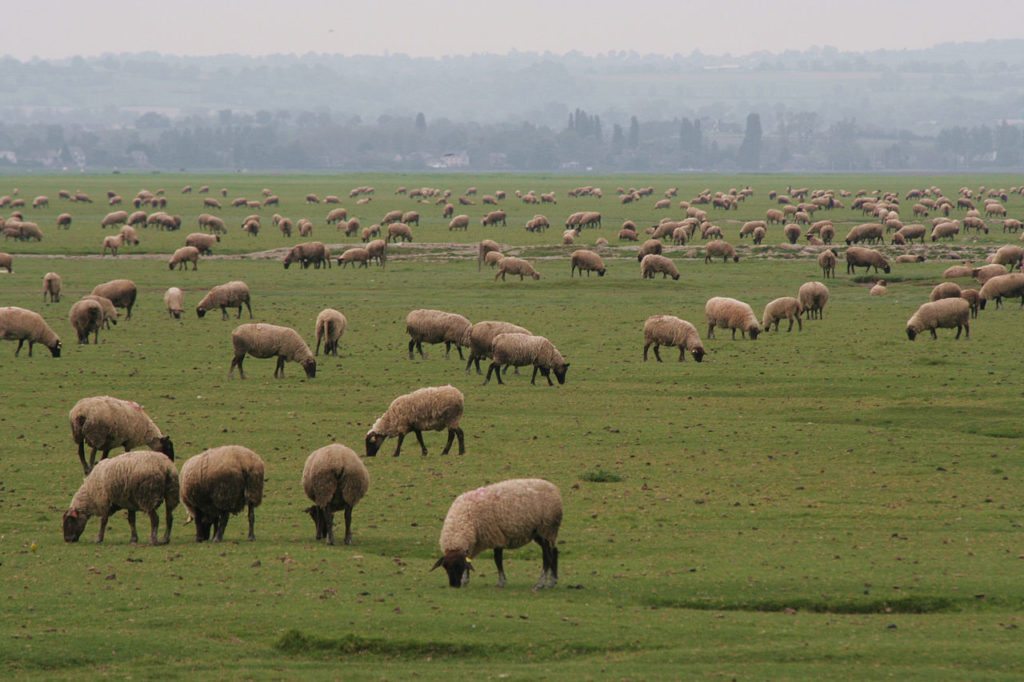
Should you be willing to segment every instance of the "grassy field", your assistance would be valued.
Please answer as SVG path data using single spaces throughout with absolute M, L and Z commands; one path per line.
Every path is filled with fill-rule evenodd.
M 823 320 L 749 342 L 719 332 L 704 362 L 641 362 L 643 319 L 656 312 L 678 315 L 702 327 L 704 301 L 715 295 L 742 297 L 760 314 L 764 304 L 822 276 L 812 257 L 780 246 L 780 228 L 738 264 L 703 264 L 699 246 L 673 251 L 682 279 L 641 281 L 634 254 L 613 239 L 623 219 L 657 223 L 653 202 L 670 185 L 685 199 L 702 189 L 752 185 L 756 195 L 736 214 L 712 213 L 734 243 L 739 221 L 763 217 L 769 190 L 795 186 L 905 190 L 935 183 L 952 196 L 961 185 L 1007 187 L 1020 183 L 1011 177 L 684 177 L 575 178 L 531 176 L 183 177 L 163 176 L 3 178 L 0 193 L 49 194 L 50 208 L 26 213 L 47 231 L 43 243 L 0 243 L 15 256 L 14 275 L 0 274 L 0 303 L 39 310 L 65 341 L 63 358 L 13 356 L 14 344 L 2 343 L 0 495 L 1 669 L 6 677 L 78 678 L 103 676 L 269 678 L 772 678 L 1018 679 L 1024 663 L 1019 629 L 1024 623 L 1021 383 L 1017 343 L 1024 318 L 1016 303 L 981 312 L 968 340 L 906 340 L 904 324 L 945 270 L 952 247 L 926 247 L 928 262 L 894 266 L 888 297 L 868 297 L 865 277 L 829 280 L 832 297 Z M 99 201 L 108 188 L 130 199 L 138 189 L 164 187 L 188 226 L 180 233 L 143 232 L 138 252 L 167 255 L 192 228 L 201 198 L 177 194 L 186 182 L 253 198 L 266 186 L 282 196 L 281 214 L 315 219 L 314 239 L 344 243 L 321 222 L 328 207 L 303 205 L 305 192 L 346 195 L 355 185 L 376 185 L 375 200 L 356 212 L 365 226 L 391 208 L 415 209 L 414 201 L 392 194 L 396 185 L 506 190 L 509 228 L 481 228 L 481 205 L 464 208 L 475 220 L 468 233 L 449 233 L 437 207 L 425 205 L 414 245 L 394 249 L 387 269 L 304 271 L 261 258 L 204 258 L 197 272 L 170 272 L 160 258 L 66 257 L 98 253 L 105 206 L 60 203 L 57 189 L 83 189 Z M 130 546 L 123 513 L 111 521 L 105 545 L 95 546 L 96 519 L 77 545 L 62 542 L 59 518 L 82 479 L 66 415 L 80 397 L 106 393 L 138 401 L 174 440 L 180 461 L 209 447 L 238 442 L 254 449 L 267 461 L 266 499 L 257 512 L 256 543 L 246 542 L 244 518 L 233 518 L 223 544 L 196 545 L 181 507 L 169 547 Z M 425 434 L 429 457 L 410 447 L 396 460 L 391 440 L 370 460 L 371 490 L 355 511 L 353 546 L 316 544 L 299 478 L 308 453 L 334 440 L 361 451 L 364 433 L 395 396 L 423 386 L 452 383 L 466 394 L 467 455 L 440 457 L 444 433 Z M 441 572 L 430 573 L 445 512 L 456 494 L 489 482 L 525 476 L 545 477 L 560 486 L 565 504 L 558 589 L 531 592 L 541 561 L 536 546 L 505 553 L 508 586 L 498 591 L 489 551 L 481 557 L 469 588 L 451 591 Z M 473 320 L 507 319 L 550 337 L 572 364 L 564 387 L 529 386 L 529 372 L 489 386 L 434 346 L 425 361 L 406 359 L 405 313 L 418 306 L 456 310 Z M 339 358 L 322 359 L 314 381 L 293 364 L 275 381 L 272 361 L 248 360 L 246 381 L 227 379 L 234 319 L 169 319 L 160 300 L 167 286 L 183 287 L 189 311 L 210 286 L 235 278 L 250 284 L 256 320 L 292 326 L 312 341 L 315 316 L 323 307 L 338 307 L 350 320 Z M 71 303 L 101 281 L 132 278 L 141 290 L 134 318 L 102 334 L 99 346 L 77 346 L 66 315 Z M 537 211 L 560 223 L 569 212 L 602 210 L 605 227 L 584 232 L 581 242 L 607 237 L 607 277 L 571 280 L 560 228 L 535 236 L 520 227 Z M 450 242 L 472 243 L 489 236 L 534 260 L 542 280 L 497 282 Z M 294 244 L 269 228 L 253 240 L 236 229 L 243 210 L 225 209 L 231 228 L 217 254 L 245 254 Z M 997 229 L 988 235 L 958 239 L 951 251 L 977 259 L 1008 240 Z M 656 197 L 624 208 L 613 195 L 616 185 L 654 185 Z M 515 189 L 558 192 L 558 207 L 524 207 L 510 195 Z M 40 279 L 50 269 L 64 276 L 65 300 L 43 305 Z M 603 186 L 603 200 L 565 198 L 565 190 L 582 183 Z M 63 209 L 76 216 L 72 230 L 59 233 L 52 224 Z M 844 226 L 864 219 L 846 209 L 829 217 Z M 1024 198 L 1014 196 L 1009 215 L 1024 216 Z

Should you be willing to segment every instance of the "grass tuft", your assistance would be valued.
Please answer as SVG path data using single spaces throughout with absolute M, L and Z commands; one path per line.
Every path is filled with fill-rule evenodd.
M 588 471 L 582 474 L 580 478 L 585 481 L 597 483 L 620 482 L 624 479 L 620 475 L 600 468 L 594 470 Z
M 959 612 L 964 604 L 951 598 L 932 596 L 914 596 L 895 599 L 812 599 L 796 597 L 789 599 L 773 599 L 746 601 L 732 601 L 705 599 L 677 600 L 662 598 L 652 598 L 645 601 L 648 606 L 659 608 L 672 608 L 705 611 L 783 612 L 788 609 L 817 613 L 840 614 L 927 614 Z

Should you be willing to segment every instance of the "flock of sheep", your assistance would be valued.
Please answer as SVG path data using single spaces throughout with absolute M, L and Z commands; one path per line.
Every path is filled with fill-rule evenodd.
M 141 510 L 151 518 L 151 543 L 158 543 L 158 508 L 163 505 L 166 519 L 163 542 L 170 541 L 173 511 L 182 501 L 195 525 L 197 541 L 222 539 L 229 516 L 248 510 L 249 538 L 254 539 L 255 512 L 263 497 L 264 463 L 258 454 L 240 445 L 219 446 L 188 459 L 178 474 L 173 445 L 138 404 L 104 395 L 81 399 L 69 413 L 72 433 L 86 478 L 63 517 L 65 540 L 78 541 L 90 517 L 99 516 L 101 542 L 111 513 L 127 509 L 132 541 L 137 541 L 135 517 Z M 557 537 L 562 515 L 561 497 L 556 486 L 540 479 L 514 479 L 464 493 L 452 503 L 441 533 L 441 555 L 434 567 L 444 567 L 454 588 L 468 583 L 473 556 L 492 548 L 500 586 L 505 583 L 501 551 L 536 541 L 542 549 L 543 572 L 537 588 L 557 583 Z M 854 226 L 845 237 L 847 274 L 861 267 L 889 273 L 892 265 L 880 251 L 857 245 L 879 243 L 891 231 L 893 244 L 906 245 L 928 233 L 923 225 L 902 223 L 899 197 L 892 193 L 854 193 L 790 188 L 786 195 L 771 196 L 782 208 L 768 210 L 764 221 L 745 221 L 738 234 L 760 244 L 775 223 L 790 244 L 802 239 L 815 248 L 824 279 L 834 277 L 840 256 L 833 221 L 812 219 L 816 211 L 832 211 L 852 196 L 851 206 L 878 221 Z M 454 312 L 417 309 L 407 314 L 408 356 L 424 355 L 423 344 L 445 344 L 446 358 L 454 346 L 469 370 L 482 374 L 481 360 L 490 360 L 484 381 L 502 383 L 507 367 L 533 367 L 533 376 L 564 384 L 569 364 L 550 340 L 509 322 L 488 320 L 475 323 Z M 1024 306 L 1024 275 L 1020 271 L 1024 249 L 1008 244 L 993 252 L 986 266 L 953 266 L 944 273 L 947 278 L 975 277 L 981 290 L 963 289 L 954 282 L 939 283 L 906 324 L 908 339 L 946 327 L 969 336 L 971 318 L 991 300 L 1020 297 Z M 705 261 L 739 262 L 741 257 L 703 207 L 731 211 L 754 193 L 748 188 L 714 193 L 708 191 L 678 205 L 685 218 L 666 218 L 646 229 L 648 238 L 636 251 L 642 278 L 681 278 L 677 265 L 665 252 L 666 241 L 679 247 L 703 238 Z M 318 539 L 334 543 L 333 514 L 344 511 L 346 544 L 350 544 L 352 511 L 369 489 L 369 475 L 359 455 L 342 444 L 330 444 L 308 455 L 301 478 Z M 451 385 L 424 388 L 396 398 L 365 435 L 365 456 L 375 456 L 385 439 L 395 437 L 397 457 L 407 434 L 413 433 L 425 456 L 424 430 L 447 430 L 446 455 L 458 439 L 459 455 L 464 454 L 463 394 Z M 327 308 L 315 318 L 315 353 L 295 329 L 261 322 L 241 324 L 231 333 L 233 352 L 229 373 L 244 376 L 245 357 L 276 358 L 275 377 L 283 377 L 286 361 L 299 363 L 309 378 L 315 377 L 320 349 L 335 356 L 348 323 L 342 312 Z M 706 338 L 713 339 L 717 328 L 754 340 L 783 321 L 802 330 L 803 317 L 820 319 L 831 294 L 824 282 L 805 282 L 795 294 L 770 301 L 759 318 L 747 302 L 715 296 L 705 303 Z M 960 191 L 956 203 L 935 187 L 909 192 L 915 218 L 938 212 L 931 229 L 932 241 L 951 238 L 963 230 L 989 231 L 985 218 L 1001 218 L 1004 232 L 1021 231 L 1020 221 L 1006 217 L 1005 202 L 1024 189 Z M 336 255 L 338 265 L 386 264 L 388 243 L 413 240 L 412 225 L 420 225 L 420 211 L 388 211 L 379 223 L 365 227 L 340 206 L 329 211 L 326 222 L 366 243 Z M 118 279 L 98 285 L 69 309 L 69 322 L 80 343 L 98 343 L 100 329 L 117 323 L 120 308 L 130 320 L 139 289 L 128 279 Z M 102 218 L 101 228 L 121 226 L 119 234 L 103 239 L 104 252 L 139 243 L 137 227 L 178 230 L 183 221 L 162 211 L 168 203 L 161 193 L 142 190 L 133 200 L 136 212 L 114 211 Z M 660 346 L 679 348 L 679 361 L 688 353 L 699 363 L 706 352 L 696 325 L 672 315 L 654 315 L 643 323 L 643 361 L 651 347 L 660 363 Z M 62 340 L 37 312 L 17 307 L 0 308 L 0 338 L 18 341 L 16 357 L 27 341 L 30 355 L 37 342 L 60 358 Z M 202 232 L 191 233 L 168 261 L 170 269 L 197 268 L 201 256 L 210 254 L 228 228 L 221 218 L 203 212 L 196 221 Z M 455 198 L 449 190 L 399 188 L 397 193 L 440 206 L 450 230 L 467 230 L 472 221 L 467 214 L 454 215 L 454 204 L 475 205 L 476 187 Z M 242 281 L 234 281 L 213 287 L 195 306 L 198 317 L 219 308 L 225 320 L 230 309 L 252 313 L 250 288 Z M 484 238 L 477 246 L 478 271 L 486 264 L 496 269 L 495 280 L 510 275 L 540 279 L 536 266 L 523 258 L 503 254 L 500 243 Z M 331 249 L 322 242 L 302 242 L 285 252 L 283 266 L 331 267 Z M 582 211 L 569 214 L 561 242 L 572 245 L 586 229 L 601 228 L 601 212 Z M 569 255 L 570 275 L 608 272 L 603 256 L 592 249 L 576 249 Z M 6 239 L 42 239 L 41 229 L 17 211 L 0 224 Z M 285 235 L 312 236 L 313 222 L 275 215 L 271 222 Z M 163 297 L 168 314 L 179 319 L 184 311 L 184 291 L 172 286 Z M 44 301 L 61 301 L 61 275 L 50 272 L 43 279 Z M 262 201 L 233 200 L 231 206 L 255 209 L 281 205 L 278 196 L 264 189 Z M 630 205 L 653 193 L 653 188 L 618 189 L 619 202 Z M 514 193 L 526 204 L 558 204 L 555 193 Z M 482 215 L 482 227 L 506 226 L 507 212 L 495 209 Z M 619 241 L 638 242 L 641 230 L 630 219 L 618 230 Z M 547 217 L 538 214 L 526 221 L 525 230 L 541 233 L 551 225 Z M 261 220 L 255 213 L 242 220 L 241 231 L 258 236 Z M 349 193 L 363 207 L 373 199 L 374 188 L 360 187 Z M 579 187 L 568 195 L 593 200 L 604 196 L 599 188 Z M 671 187 L 653 207 L 669 211 L 677 191 Z M 510 199 L 502 191 L 479 198 L 486 206 Z M 66 201 L 92 202 L 86 194 L 60 191 Z M 13 273 L 13 256 L 0 252 L 0 267 Z M 895 262 L 919 262 L 924 256 L 908 251 Z M 0 207 L 23 208 L 9 196 L 0 198 Z M 70 229 L 72 216 L 62 212 L 57 227 Z M 203 208 L 221 210 L 221 202 L 207 196 Z M 870 295 L 886 294 L 884 279 L 871 288 Z M 32 207 L 48 207 L 49 199 L 40 195 Z M 123 202 L 119 195 L 108 193 L 111 207 Z M 111 450 L 124 447 L 126 454 L 108 459 Z M 980 196 L 984 202 L 984 218 L 973 202 Z M 608 240 L 598 237 L 595 247 L 608 250 Z M 318 195 L 307 194 L 306 204 L 320 204 Z M 961 221 L 948 216 L 959 209 L 966 212 Z M 340 204 L 337 196 L 327 196 L 323 203 Z M 146 215 L 143 205 L 159 209 Z

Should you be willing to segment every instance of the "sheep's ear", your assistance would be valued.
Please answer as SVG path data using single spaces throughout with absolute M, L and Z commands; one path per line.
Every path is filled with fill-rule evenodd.
M 76 509 L 72 509 L 67 512 L 67 516 L 70 518 L 78 518 L 78 510 Z
M 432 571 L 441 566 L 442 566 L 444 559 L 442 555 L 435 563 L 430 570 L 431 571 Z

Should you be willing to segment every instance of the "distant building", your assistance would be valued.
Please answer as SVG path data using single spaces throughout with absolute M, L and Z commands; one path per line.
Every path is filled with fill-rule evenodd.
M 444 168 L 463 168 L 469 166 L 469 157 L 467 151 L 461 151 L 459 152 L 451 152 L 443 154 L 441 158 L 441 163 Z

